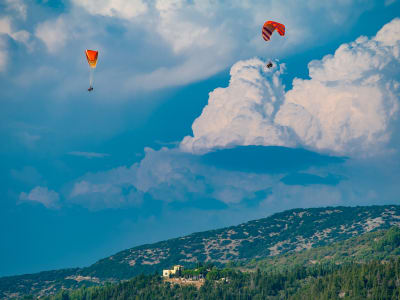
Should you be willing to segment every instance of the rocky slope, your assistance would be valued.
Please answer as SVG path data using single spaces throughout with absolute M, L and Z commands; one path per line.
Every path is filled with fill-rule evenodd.
M 199 262 L 213 262 L 217 264 L 222 264 L 232 261 L 245 261 L 299 251 L 329 244 L 380 229 L 386 229 L 394 225 L 400 226 L 400 206 L 390 205 L 391 206 L 338 207 L 303 209 L 296 209 L 275 214 L 269 217 L 226 228 L 197 233 L 148 245 L 144 245 L 125 250 L 97 262 L 89 267 L 45 272 L 34 274 L 0 278 L 0 298 L 30 293 L 35 294 L 46 294 L 51 293 L 63 287 L 68 288 L 73 288 L 83 285 L 101 284 L 107 281 L 116 281 L 130 278 L 140 273 L 147 273 L 158 272 L 175 264 L 193 265 Z

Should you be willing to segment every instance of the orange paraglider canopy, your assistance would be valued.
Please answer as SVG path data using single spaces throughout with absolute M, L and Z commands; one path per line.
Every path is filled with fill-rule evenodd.
M 265 41 L 269 41 L 272 34 L 275 30 L 276 29 L 281 36 L 284 36 L 285 34 L 285 26 L 282 24 L 277 22 L 271 21 L 266 21 L 263 26 L 262 30 L 262 34 L 263 38 Z
M 95 68 L 97 63 L 98 53 L 98 51 L 92 50 L 86 50 L 85 52 L 88 63 L 91 68 Z

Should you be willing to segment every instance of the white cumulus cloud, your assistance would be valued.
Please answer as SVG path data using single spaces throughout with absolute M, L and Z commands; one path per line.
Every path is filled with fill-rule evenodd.
M 214 90 L 210 95 L 208 104 L 192 125 L 193 136 L 185 137 L 181 143 L 181 148 L 190 152 L 206 152 L 215 148 L 242 145 L 281 145 L 288 146 L 299 145 L 314 149 L 346 155 L 373 155 L 384 149 L 391 136 L 391 126 L 398 110 L 399 83 L 396 79 L 399 74 L 400 19 L 395 19 L 386 25 L 372 38 L 361 37 L 351 43 L 341 45 L 333 55 L 327 55 L 320 61 L 312 61 L 309 65 L 310 80 L 295 79 L 291 90 L 285 93 L 279 78 L 281 70 L 265 71 L 262 60 L 253 59 L 236 63 L 231 70 L 231 79 L 228 87 Z
M 389 140 L 391 132 L 390 124 L 398 110 L 399 101 L 398 97 L 399 87 L 399 82 L 395 80 L 396 76 L 392 71 L 393 67 L 400 67 L 400 62 L 397 54 L 400 43 L 400 19 L 396 19 L 383 27 L 373 39 L 362 37 L 351 43 L 342 45 L 337 49 L 334 55 L 328 55 L 320 61 L 314 61 L 309 64 L 310 80 L 295 79 L 293 83 L 293 89 L 286 94 L 285 101 L 275 119 L 276 123 L 292 128 L 299 137 L 303 144 L 319 150 L 331 150 L 340 154 L 355 155 L 362 153 L 366 155 L 376 153 L 383 148 Z
M 21 193 L 19 197 L 20 201 L 36 202 L 40 203 L 46 207 L 46 208 L 55 209 L 59 208 L 60 204 L 59 203 L 59 197 L 58 193 L 52 190 L 49 190 L 47 187 L 37 186 L 28 193 L 22 192 Z
M 268 69 L 260 59 L 252 59 L 236 63 L 231 69 L 231 78 L 228 88 L 218 88 L 210 93 L 208 105 L 204 108 L 200 117 L 195 120 L 192 126 L 194 137 L 185 137 L 181 144 L 183 149 L 193 152 L 204 152 L 211 148 L 226 147 L 237 145 L 286 145 L 289 141 L 287 132 L 281 127 L 276 125 L 273 121 L 276 110 L 282 101 L 284 94 L 284 87 L 280 81 L 281 68 Z

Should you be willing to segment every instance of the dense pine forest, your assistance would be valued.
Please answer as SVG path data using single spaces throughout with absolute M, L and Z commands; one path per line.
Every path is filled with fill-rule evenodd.
M 290 271 L 280 272 L 266 272 L 258 270 L 254 272 L 243 272 L 231 269 L 218 269 L 214 267 L 207 275 L 204 285 L 198 289 L 193 286 L 184 286 L 176 284 L 165 283 L 159 275 L 142 275 L 123 283 L 101 287 L 82 288 L 71 292 L 63 291 L 55 296 L 43 298 L 47 300 L 98 300 L 113 299 L 117 300 L 158 299 L 200 299 L 204 300 L 231 299 L 239 300 L 258 299 L 400 299 L 400 259 L 385 262 L 375 261 L 364 264 L 355 263 L 343 265 L 320 265 L 312 267 L 296 267 Z

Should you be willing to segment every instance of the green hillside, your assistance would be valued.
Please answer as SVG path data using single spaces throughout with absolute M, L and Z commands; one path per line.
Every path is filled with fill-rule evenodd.
M 400 299 L 400 258 L 383 264 L 379 260 L 361 264 L 353 263 L 342 265 L 318 265 L 311 267 L 298 267 L 289 271 L 279 272 L 267 272 L 259 270 L 249 273 L 226 269 L 222 270 L 212 269 L 207 275 L 214 273 L 213 278 L 207 278 L 202 286 L 198 289 L 192 285 L 171 284 L 165 281 L 158 275 L 142 275 L 124 283 L 92 288 L 84 288 L 71 292 L 63 291 L 56 295 L 44 299 L 49 300 L 101 300 L 105 299 L 116 300 L 129 300 L 150 299 L 154 300 L 181 299 L 216 300 L 235 299 L 239 300 L 246 299 L 277 299 L 321 299 Z M 224 274 L 224 278 L 218 277 L 219 273 Z
M 54 293 L 63 288 L 77 288 L 83 285 L 97 285 L 129 279 L 139 274 L 151 274 L 176 264 L 192 267 L 199 263 L 213 262 L 217 267 L 233 262 L 237 265 L 249 264 L 244 268 L 259 268 L 269 270 L 273 267 L 279 269 L 286 265 L 312 265 L 329 259 L 339 263 L 349 261 L 355 258 L 360 261 L 371 258 L 382 259 L 397 255 L 396 249 L 389 250 L 386 244 L 375 248 L 369 242 L 380 238 L 378 230 L 387 229 L 394 225 L 400 226 L 400 206 L 390 205 L 391 206 L 338 207 L 303 209 L 295 209 L 276 214 L 269 217 L 226 228 L 197 233 L 148 245 L 144 245 L 125 250 L 97 262 L 90 267 L 43 272 L 35 274 L 6 277 L 0 278 L 0 299 L 25 294 L 45 295 Z M 370 236 L 364 238 L 364 233 L 370 233 Z M 301 252 L 308 249 L 312 251 Z
M 296 253 L 291 252 L 276 256 L 258 260 L 252 260 L 239 269 L 250 271 L 258 268 L 267 271 L 282 271 L 299 266 L 311 266 L 319 264 L 327 265 L 332 264 L 338 265 L 350 263 L 366 263 L 374 260 L 383 261 L 388 261 L 396 258 L 400 256 L 400 231 L 399 227 L 393 227 L 388 230 L 381 230 L 364 234 L 360 236 L 353 237 L 346 240 Z
M 215 300 L 222 299 L 332 299 L 400 299 L 400 258 L 399 254 L 400 238 L 400 230 L 397 226 L 390 229 L 374 233 L 367 233 L 362 236 L 328 246 L 304 251 L 298 254 L 279 255 L 275 260 L 268 259 L 257 262 L 257 269 L 247 272 L 242 272 L 231 268 L 219 269 L 215 267 L 203 268 L 201 272 L 205 272 L 205 281 L 201 287 L 197 289 L 194 285 L 172 284 L 165 281 L 158 275 L 139 276 L 127 282 L 111 285 L 105 287 L 85 288 L 69 292 L 64 291 L 54 296 L 46 298 L 46 300 L 89 300 L 112 299 L 118 300 L 155 299 L 211 299 Z M 310 265 L 298 265 L 310 258 L 321 258 Z M 326 259 L 325 254 L 338 250 L 337 256 L 333 255 Z M 343 255 L 344 251 L 349 251 L 348 255 Z M 268 267 L 271 262 L 273 267 Z M 193 273 L 188 270 L 187 274 Z
M 297 209 L 275 214 L 269 217 L 226 228 L 196 233 L 183 237 L 137 247 L 126 250 L 101 260 L 89 267 L 81 270 L 81 275 L 96 277 L 102 279 L 126 279 L 141 273 L 152 273 L 177 263 L 188 266 L 201 262 L 211 261 L 221 265 L 231 261 L 245 261 L 286 253 L 299 251 L 316 247 L 347 239 L 364 233 L 388 228 L 396 224 L 400 224 L 400 206 L 370 206 L 368 207 L 348 207 Z

